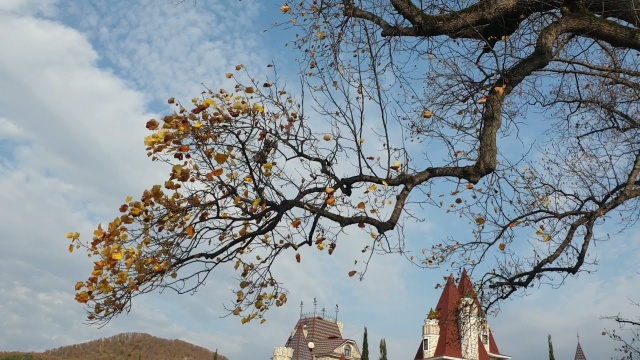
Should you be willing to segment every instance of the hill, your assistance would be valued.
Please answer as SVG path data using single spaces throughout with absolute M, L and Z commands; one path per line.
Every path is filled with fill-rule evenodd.
M 215 356 L 213 352 L 205 348 L 180 340 L 169 340 L 142 333 L 123 333 L 107 338 L 103 338 L 84 343 L 61 347 L 40 353 L 21 353 L 17 352 L 5 353 L 0 352 L 0 360 L 144 360 L 148 359 L 159 360 L 213 360 Z M 217 360 L 228 360 L 225 356 L 218 355 Z

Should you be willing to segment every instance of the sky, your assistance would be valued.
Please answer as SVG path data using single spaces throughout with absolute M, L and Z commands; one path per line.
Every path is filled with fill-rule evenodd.
M 171 0 L 102 1 L 40 0 L 0 0 L 0 202 L 0 342 L 0 350 L 40 351 L 126 332 L 142 332 L 171 339 L 180 339 L 218 351 L 232 359 L 269 359 L 275 346 L 283 346 L 299 315 L 301 301 L 305 312 L 313 311 L 313 299 L 332 316 L 339 304 L 338 320 L 344 322 L 345 336 L 361 343 L 365 325 L 368 329 L 371 358 L 377 360 L 379 339 L 385 337 L 390 359 L 412 359 L 421 339 L 421 327 L 428 310 L 436 305 L 440 292 L 434 288 L 447 273 L 417 268 L 400 256 L 389 255 L 374 258 L 363 282 L 346 276 L 361 245 L 357 236 L 330 257 L 303 251 L 303 267 L 291 257 L 281 259 L 274 270 L 291 292 L 288 305 L 269 312 L 267 323 L 241 325 L 239 317 L 226 317 L 225 305 L 233 299 L 231 272 L 220 271 L 193 295 L 177 295 L 169 292 L 148 294 L 135 299 L 131 313 L 121 315 L 101 329 L 84 324 L 85 312 L 74 300 L 73 284 L 87 276 L 91 263 L 80 253 L 68 254 L 66 233 L 73 230 L 89 235 L 98 223 L 107 222 L 127 195 L 135 195 L 164 178 L 169 170 L 146 159 L 143 142 L 146 121 L 169 111 L 166 98 L 188 99 L 201 93 L 201 83 L 221 88 L 229 84 L 224 74 L 241 62 L 257 76 L 272 62 L 287 68 L 286 34 L 276 28 L 263 32 L 279 16 L 279 4 L 269 0 L 215 1 L 186 2 L 178 6 Z M 578 336 L 588 359 L 609 359 L 616 344 L 600 333 L 616 326 L 600 318 L 607 315 L 635 316 L 639 309 L 629 303 L 640 299 L 640 228 L 634 227 L 591 250 L 590 258 L 599 260 L 597 271 L 568 279 L 560 289 L 543 287 L 502 304 L 500 313 L 489 320 L 501 351 L 519 360 L 541 359 L 547 357 L 547 334 L 552 334 L 556 359 L 573 359 Z M 406 235 L 427 244 L 446 236 L 456 224 L 435 215 L 427 221 L 409 228 Z

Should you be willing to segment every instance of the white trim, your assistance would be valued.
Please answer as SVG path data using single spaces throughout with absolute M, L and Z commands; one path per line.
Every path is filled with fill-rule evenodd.
M 511 359 L 511 357 L 506 355 L 500 354 L 496 354 L 488 352 L 488 354 L 491 358 L 492 357 L 500 359 Z

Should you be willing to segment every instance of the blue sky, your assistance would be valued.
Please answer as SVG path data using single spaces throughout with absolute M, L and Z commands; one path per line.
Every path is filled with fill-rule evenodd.
M 309 251 L 303 252 L 304 266 L 296 264 L 293 256 L 279 260 L 275 270 L 292 294 L 287 306 L 270 312 L 267 323 L 242 325 L 237 317 L 225 317 L 224 305 L 233 298 L 231 273 L 221 271 L 194 295 L 152 294 L 137 298 L 130 314 L 120 316 L 102 329 L 83 325 L 84 311 L 73 299 L 73 284 L 87 275 L 90 262 L 80 254 L 68 255 L 65 234 L 71 230 L 89 234 L 97 224 L 111 218 L 122 200 L 162 180 L 168 170 L 147 160 L 142 142 L 146 120 L 169 110 L 164 104 L 169 96 L 187 100 L 201 92 L 201 82 L 217 88 L 230 85 L 223 75 L 241 62 L 258 78 L 272 61 L 282 69 L 294 69 L 283 44 L 291 34 L 277 29 L 264 32 L 279 15 L 279 4 L 268 1 L 200 1 L 196 8 L 188 1 L 177 7 L 172 0 L 107 1 L 6 0 L 0 1 L 0 124 L 0 265 L 0 323 L 0 350 L 38 351 L 129 331 L 144 332 L 163 337 L 183 339 L 223 353 L 233 359 L 269 359 L 273 347 L 283 345 L 298 316 L 300 300 L 306 304 L 305 311 L 312 311 L 313 298 L 332 315 L 336 303 L 340 306 L 339 318 L 345 323 L 345 335 L 361 342 L 364 325 L 368 327 L 371 356 L 376 359 L 379 338 L 386 337 L 391 359 L 411 359 L 419 343 L 422 320 L 441 294 L 433 288 L 447 273 L 419 269 L 397 255 L 375 257 L 362 283 L 346 276 L 364 241 L 356 236 L 331 257 Z M 638 314 L 628 300 L 640 300 L 639 254 L 640 228 L 634 227 L 593 249 L 590 256 L 600 261 L 595 273 L 568 279 L 564 287 L 531 289 L 530 295 L 505 302 L 499 315 L 490 320 L 501 351 L 521 360 L 545 359 L 547 333 L 553 336 L 557 359 L 571 359 L 575 350 L 577 332 L 588 359 L 610 358 L 615 344 L 601 334 L 603 328 L 614 326 L 600 319 L 601 315 Z M 427 221 L 406 228 L 408 238 L 427 245 L 457 231 L 458 222 L 435 212 Z M 294 73 L 284 75 L 295 83 Z

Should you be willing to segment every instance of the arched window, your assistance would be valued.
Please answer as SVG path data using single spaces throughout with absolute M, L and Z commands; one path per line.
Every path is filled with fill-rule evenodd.
M 352 356 L 351 351 L 352 351 L 351 346 L 347 344 L 346 346 L 345 344 L 344 350 L 344 354 L 346 357 L 350 357 Z

